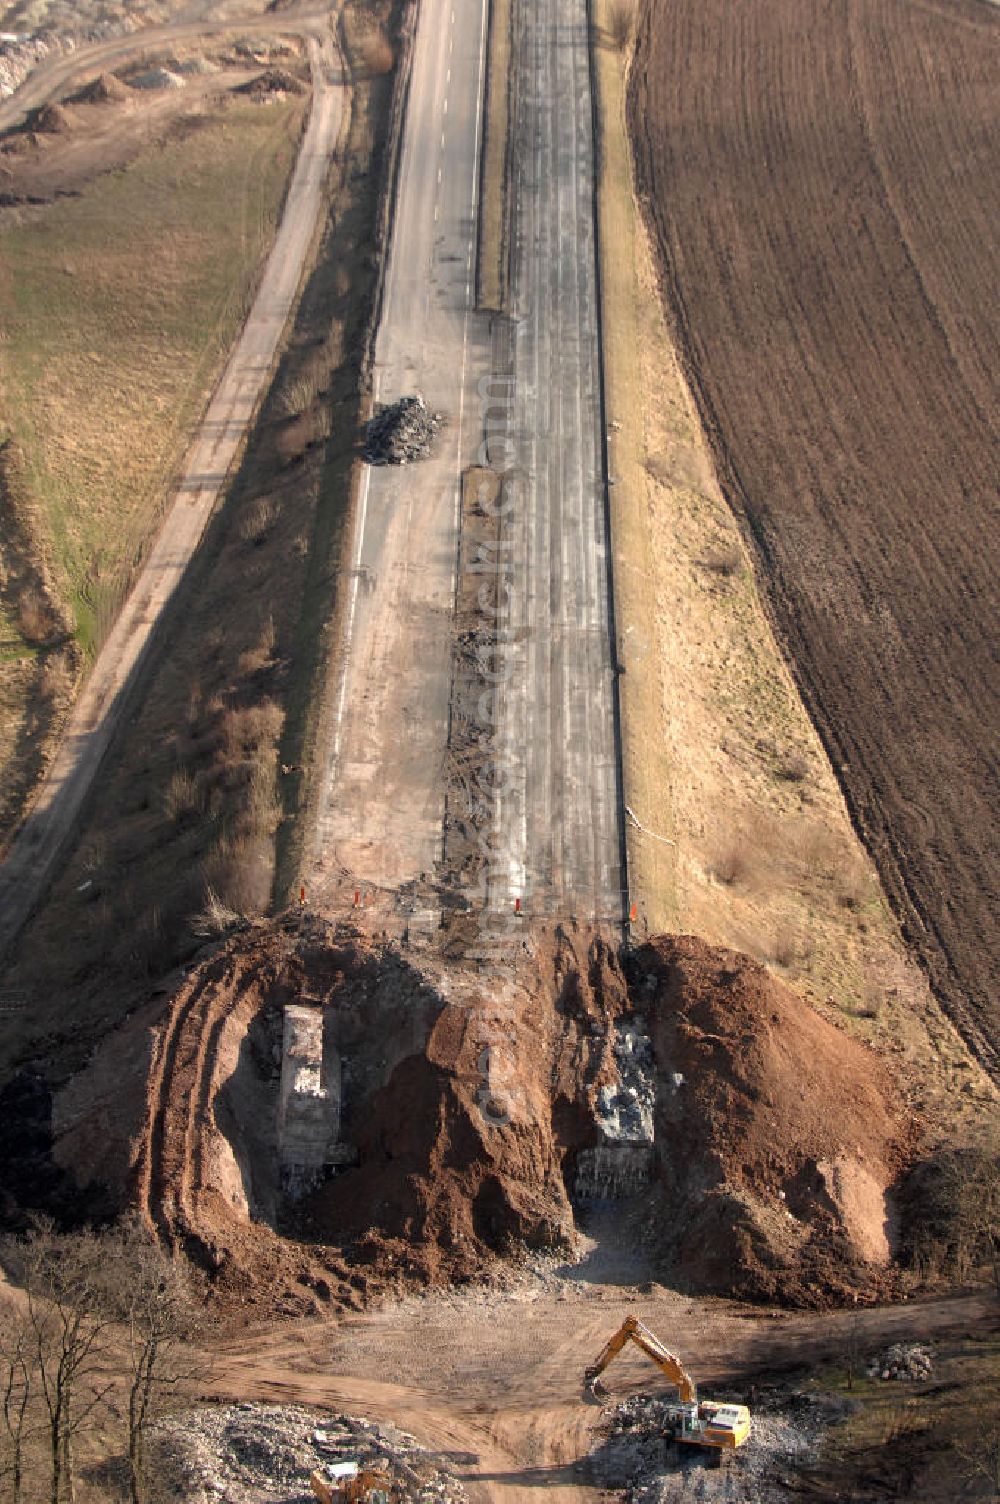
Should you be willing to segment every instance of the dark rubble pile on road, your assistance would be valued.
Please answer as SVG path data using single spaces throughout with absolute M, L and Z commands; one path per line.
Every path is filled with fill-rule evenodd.
M 933 1359 L 929 1348 L 919 1344 L 895 1344 L 876 1357 L 867 1366 L 868 1377 L 909 1382 L 919 1382 L 930 1378 L 933 1370 Z
M 422 397 L 418 394 L 404 397 L 378 411 L 367 424 L 364 451 L 364 457 L 371 464 L 405 464 L 428 456 L 435 433 L 442 420 L 441 415 L 429 411 Z
M 309 1480 L 311 1472 L 339 1462 L 356 1462 L 359 1466 L 388 1472 L 414 1504 L 465 1504 L 466 1493 L 445 1459 L 420 1447 L 413 1437 L 397 1428 L 342 1414 L 321 1414 L 299 1407 L 237 1403 L 229 1406 L 200 1408 L 175 1416 L 158 1428 L 155 1443 L 157 1468 L 165 1484 L 164 1496 L 200 1504 L 316 1504 Z

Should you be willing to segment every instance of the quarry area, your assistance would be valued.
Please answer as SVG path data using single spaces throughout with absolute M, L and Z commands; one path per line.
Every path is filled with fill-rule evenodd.
M 983 1504 L 1000 1496 L 1000 1057 L 996 995 L 996 585 L 990 574 L 996 395 L 990 225 L 1000 221 L 995 89 L 1000 13 L 976 0 L 845 0 L 807 17 L 787 0 L 461 0 L 0 1 L 0 1499 L 17 1504 L 526 1504 L 542 1488 L 563 1504 L 792 1504 L 801 1499 Z

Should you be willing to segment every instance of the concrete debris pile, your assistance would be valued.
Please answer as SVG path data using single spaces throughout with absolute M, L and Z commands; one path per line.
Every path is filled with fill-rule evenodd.
M 654 1134 L 653 1117 L 656 1094 L 656 1084 L 651 1041 L 642 1016 L 619 1020 L 613 1043 L 614 1054 L 620 1077 L 619 1087 L 603 1086 L 599 1094 L 600 1125 L 605 1138 L 611 1141 L 652 1143 Z
M 816 1445 L 823 1431 L 844 1412 L 840 1400 L 833 1409 L 808 1395 L 776 1397 L 773 1403 L 754 1404 L 752 1439 L 721 1469 L 716 1466 L 717 1453 L 694 1446 L 678 1447 L 666 1442 L 663 1435 L 666 1411 L 676 1397 L 636 1394 L 605 1412 L 604 1434 L 589 1459 L 595 1480 L 606 1489 L 623 1490 L 630 1504 L 676 1504 L 693 1499 L 740 1504 L 784 1504 L 796 1496 L 791 1487 L 795 1470 L 815 1457 Z
M 81 45 L 98 42 L 133 29 L 133 25 L 106 22 L 97 24 L 81 32 L 60 34 L 50 31 L 35 33 L 0 33 L 0 99 L 11 96 L 38 65 L 46 60 L 73 52 Z
M 323 1454 L 325 1465 L 356 1461 L 361 1468 L 386 1473 L 399 1484 L 416 1504 L 462 1504 L 466 1497 L 465 1490 L 443 1458 L 420 1447 L 413 1436 L 389 1424 L 380 1425 L 340 1413 L 329 1423 L 316 1428 L 313 1439 Z
M 408 1433 L 343 1414 L 322 1417 L 301 1407 L 239 1403 L 224 1407 L 201 1408 L 172 1417 L 158 1428 L 154 1439 L 155 1461 L 165 1486 L 163 1495 L 197 1504 L 316 1504 L 309 1482 L 310 1474 L 332 1463 L 347 1462 L 388 1473 L 413 1504 L 464 1504 L 466 1494 L 443 1458 L 422 1449 Z
M 867 1365 L 867 1376 L 887 1381 L 892 1380 L 919 1382 L 927 1380 L 933 1372 L 933 1361 L 930 1349 L 922 1344 L 894 1344 Z
M 617 1021 L 613 1039 L 613 1055 L 619 1078 L 617 1084 L 606 1083 L 599 1088 L 595 1104 L 600 1141 L 595 1148 L 582 1151 L 578 1157 L 573 1199 L 581 1203 L 619 1199 L 636 1194 L 648 1186 L 653 1168 L 654 1114 L 656 1099 L 656 1076 L 651 1042 L 643 1016 L 635 1015 Z
M 130 76 L 127 80 L 129 86 L 135 89 L 144 90 L 179 89 L 185 87 L 185 79 L 178 73 L 164 67 L 156 67 Z
M 429 456 L 434 436 L 442 420 L 442 414 L 429 412 L 421 395 L 403 396 L 396 402 L 381 409 L 367 424 L 364 451 L 364 458 L 372 465 L 392 464 L 401 465 Z

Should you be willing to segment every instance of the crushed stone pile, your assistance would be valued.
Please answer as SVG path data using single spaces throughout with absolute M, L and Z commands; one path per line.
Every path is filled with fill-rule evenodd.
M 360 1466 L 384 1470 L 401 1483 L 413 1504 L 464 1504 L 466 1493 L 445 1459 L 420 1447 L 412 1436 L 393 1427 L 346 1415 L 320 1415 L 297 1406 L 268 1406 L 243 1402 L 224 1407 L 199 1408 L 175 1416 L 158 1426 L 152 1443 L 165 1495 L 192 1504 L 316 1504 L 309 1482 L 310 1473 L 338 1461 L 356 1461 Z
M 363 457 L 371 464 L 404 464 L 429 456 L 434 436 L 442 420 L 441 415 L 428 410 L 422 397 L 418 394 L 400 398 L 397 402 L 381 409 L 367 424 Z
M 178 73 L 163 67 L 157 67 L 129 76 L 127 81 L 131 88 L 143 90 L 178 89 L 185 87 L 185 79 Z
M 800 1496 L 793 1475 L 816 1458 L 823 1432 L 852 1408 L 852 1401 L 801 1393 L 764 1398 L 753 1406 L 753 1427 L 750 1440 L 719 1469 L 715 1455 L 695 1447 L 677 1447 L 664 1441 L 665 1411 L 675 1396 L 635 1395 L 605 1411 L 600 1438 L 588 1458 L 596 1481 L 606 1489 L 622 1490 L 629 1504 L 685 1504 L 692 1499 L 721 1504 L 789 1504 Z M 712 1395 L 716 1398 L 735 1398 L 744 1403 L 745 1397 Z
M 921 1382 L 930 1378 L 933 1372 L 933 1357 L 929 1347 L 919 1344 L 894 1344 L 867 1365 L 866 1375 L 886 1381 L 895 1380 L 907 1382 Z

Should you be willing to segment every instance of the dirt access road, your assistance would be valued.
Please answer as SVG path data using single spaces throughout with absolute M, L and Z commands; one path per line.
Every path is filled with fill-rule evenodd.
M 5 131 L 22 123 L 30 112 L 50 101 L 61 98 L 99 73 L 114 70 L 139 55 L 169 48 L 181 44 L 251 31 L 255 34 L 312 34 L 320 37 L 329 24 L 329 8 L 303 10 L 263 15 L 249 13 L 243 17 L 224 20 L 188 20 L 144 29 L 116 38 L 81 47 L 70 53 L 41 63 L 12 95 L 0 103 L 0 131 Z
M 11 943 L 38 900 L 69 837 L 111 741 L 162 614 L 171 601 L 205 529 L 268 382 L 315 233 L 331 157 L 340 132 L 343 109 L 343 84 L 329 21 L 283 19 L 282 29 L 308 35 L 313 82 L 313 105 L 278 232 L 254 305 L 188 454 L 175 497 L 146 564 L 94 666 L 73 711 L 67 731 L 36 802 L 13 843 L 0 873 L 0 953 Z M 189 28 L 162 28 L 165 40 L 188 34 Z M 88 69 L 106 60 L 102 49 L 93 49 Z M 131 51 L 148 44 L 148 33 L 141 44 L 132 36 Z
M 692 1300 L 657 1287 L 650 1295 L 599 1270 L 601 1254 L 578 1267 L 559 1271 L 563 1278 L 492 1294 L 476 1290 L 444 1292 L 339 1322 L 307 1321 L 220 1345 L 214 1393 L 231 1398 L 337 1407 L 401 1425 L 430 1448 L 469 1455 L 458 1471 L 474 1500 L 521 1504 L 543 1487 L 566 1499 L 595 1499 L 600 1491 L 588 1481 L 584 1460 L 592 1445 L 601 1410 L 583 1396 L 582 1372 L 627 1313 L 636 1311 L 686 1359 L 700 1383 L 734 1384 L 740 1392 L 766 1368 L 773 1374 L 786 1365 L 816 1363 L 842 1355 L 846 1333 L 859 1321 L 862 1348 L 983 1330 L 998 1317 L 995 1299 L 976 1297 L 824 1315 L 776 1313 Z M 625 1354 L 607 1380 L 613 1397 L 660 1387 L 656 1373 L 642 1357 Z
M 484 692 L 479 721 L 462 734 L 487 750 L 477 773 L 477 803 L 489 810 L 482 833 L 489 860 L 476 874 L 475 893 L 484 907 L 499 914 L 521 898 L 525 911 L 619 920 L 623 909 L 620 806 L 603 458 L 593 207 L 594 160 L 585 0 L 549 0 L 527 7 L 517 43 L 518 102 L 513 153 L 513 317 L 479 314 L 474 306 L 478 176 L 486 33 L 484 5 L 424 0 L 416 38 L 384 310 L 376 345 L 376 397 L 387 402 L 416 390 L 449 420 L 432 459 L 416 465 L 365 471 L 358 510 L 342 674 L 336 684 L 316 859 L 319 892 L 329 898 L 340 887 L 384 894 L 389 908 L 406 906 L 412 923 L 435 927 L 438 879 L 448 874 L 448 792 L 456 761 L 453 682 L 460 669 L 455 610 L 462 571 L 503 576 L 500 609 L 482 625 L 474 647 Z M 463 539 L 462 476 L 474 463 L 505 475 L 494 552 L 479 556 Z

